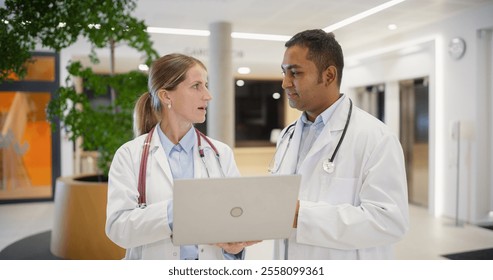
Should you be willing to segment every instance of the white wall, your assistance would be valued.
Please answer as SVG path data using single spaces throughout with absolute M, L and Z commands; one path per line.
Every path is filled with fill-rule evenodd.
M 477 30 L 493 27 L 493 3 L 458 15 L 441 22 L 413 31 L 392 39 L 366 46 L 360 50 L 354 50 L 347 58 L 347 66 L 344 73 L 343 91 L 351 92 L 352 87 L 385 82 L 391 85 L 398 80 L 426 76 L 430 76 L 430 196 L 430 211 L 438 216 L 455 217 L 456 205 L 456 177 L 457 142 L 452 138 L 450 126 L 456 119 L 461 121 L 460 166 L 460 193 L 459 208 L 461 220 L 476 223 L 491 221 L 488 214 L 491 209 L 492 199 L 491 156 L 481 156 L 485 148 L 491 149 L 491 134 L 488 129 L 491 125 L 491 116 L 487 115 L 489 103 L 486 94 L 491 94 L 491 87 L 479 90 L 478 85 L 492 79 L 479 74 L 478 61 L 485 60 L 483 52 L 478 52 Z M 461 60 L 451 59 L 447 52 L 449 40 L 457 36 L 462 37 L 467 42 L 467 52 Z M 398 90 L 393 86 L 391 91 L 386 93 L 394 104 L 386 108 L 386 115 L 390 120 L 398 118 L 398 110 L 391 106 L 397 106 L 395 100 Z M 412 47 L 419 47 L 415 52 L 407 55 L 398 53 Z M 482 145 L 480 140 L 490 139 Z M 390 125 L 395 131 L 395 122 Z M 352 66 L 358 60 L 361 64 Z

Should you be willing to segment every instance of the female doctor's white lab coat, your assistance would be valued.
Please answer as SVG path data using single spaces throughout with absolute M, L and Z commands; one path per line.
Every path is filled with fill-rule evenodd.
M 180 259 L 180 247 L 172 245 L 171 238 L 172 231 L 169 226 L 167 208 L 172 199 L 173 185 L 173 178 L 164 149 L 161 145 L 157 129 L 155 129 L 150 145 L 147 168 L 146 181 L 146 193 L 147 207 L 143 209 L 137 208 L 138 200 L 138 181 L 141 156 L 145 139 L 147 134 L 138 137 L 121 146 L 116 153 L 112 162 L 109 174 L 106 234 L 112 241 L 121 247 L 127 249 L 125 259 Z M 223 171 L 226 176 L 239 176 L 239 172 L 236 166 L 232 151 L 228 146 L 221 142 L 210 139 L 218 150 Z M 202 139 L 207 167 L 212 177 L 221 177 L 220 167 L 216 160 L 213 152 L 207 142 Z M 224 259 L 222 249 L 216 246 L 198 245 L 199 259 Z M 207 177 L 206 169 L 198 154 L 197 142 L 193 147 L 194 163 L 194 178 Z
M 341 136 L 349 111 L 349 98 L 345 97 L 311 148 L 297 173 L 302 175 L 299 197 L 300 205 L 297 227 L 293 231 L 288 243 L 288 259 L 392 259 L 392 244 L 401 239 L 408 229 L 408 209 L 407 186 L 403 153 L 399 141 L 384 124 L 360 109 L 353 106 L 352 114 L 346 135 L 334 160 L 335 170 L 330 174 L 323 170 L 322 162 L 331 156 Z M 284 159 L 280 162 L 287 145 L 289 133 L 279 140 L 275 166 L 279 166 L 278 174 L 291 174 L 295 173 L 303 123 L 298 119 L 293 135 Z M 280 240 L 276 242 L 275 258 L 285 258 L 285 242 Z

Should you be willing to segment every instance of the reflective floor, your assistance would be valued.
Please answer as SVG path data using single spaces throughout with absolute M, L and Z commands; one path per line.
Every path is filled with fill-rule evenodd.
M 425 208 L 410 205 L 411 227 L 406 237 L 396 245 L 395 250 L 396 258 L 404 260 L 424 260 L 443 259 L 442 255 L 447 254 L 493 247 L 493 230 L 486 229 L 470 225 L 456 226 L 454 220 L 439 218 L 434 218 L 430 216 Z M 0 205 L 0 251 L 14 242 L 31 235 L 50 230 L 53 222 L 53 202 L 38 202 L 36 203 L 28 203 Z M 247 259 L 271 259 L 271 241 L 265 241 L 252 247 L 247 254 Z

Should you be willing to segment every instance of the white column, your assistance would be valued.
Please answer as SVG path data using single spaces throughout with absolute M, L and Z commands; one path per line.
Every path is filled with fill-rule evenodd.
M 209 43 L 209 63 L 208 67 L 209 79 L 209 89 L 213 98 L 209 105 L 207 113 L 207 132 L 209 136 L 225 143 L 234 149 L 235 139 L 235 112 L 234 107 L 235 103 L 233 70 L 232 63 L 232 43 L 231 34 L 232 28 L 230 23 L 226 22 L 216 22 L 209 25 L 210 32 Z
M 399 89 L 399 85 L 398 81 L 387 81 L 385 84 L 385 122 L 392 131 L 398 136 L 400 131 L 400 116 Z
M 467 221 L 474 223 L 489 222 L 493 221 L 493 176 L 491 173 L 491 169 L 493 162 L 493 114 L 491 111 L 493 104 L 493 86 L 492 82 L 493 72 L 493 38 L 491 30 L 483 29 L 478 31 L 477 36 L 477 72 L 475 85 L 477 85 L 476 122 L 474 126 L 476 127 L 476 137 L 472 136 L 469 138 L 477 144 L 477 161 L 472 172 L 475 182 L 473 185 L 475 190 L 471 196 L 470 206 L 471 210 Z M 466 141 L 472 141 L 467 138 Z

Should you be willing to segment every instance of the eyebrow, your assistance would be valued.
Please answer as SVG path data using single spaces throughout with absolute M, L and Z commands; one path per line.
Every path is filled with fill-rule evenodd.
M 281 67 L 281 69 L 285 71 L 288 70 L 295 68 L 299 68 L 302 66 L 295 64 L 282 64 Z
M 208 80 L 204 81 L 200 80 L 193 80 L 189 83 L 192 85 L 193 84 L 200 83 L 198 84 L 208 83 Z

